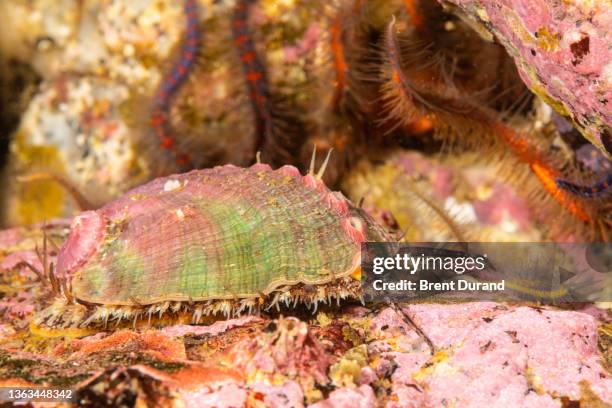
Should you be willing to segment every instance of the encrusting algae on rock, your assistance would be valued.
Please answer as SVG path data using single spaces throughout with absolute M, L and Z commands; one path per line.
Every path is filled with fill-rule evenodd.
M 231 316 L 255 310 L 303 303 L 316 310 L 318 303 L 331 303 L 333 299 L 360 298 L 360 248 L 362 241 L 388 241 L 387 233 L 359 208 L 353 205 L 340 193 L 329 190 L 320 179 L 324 169 L 302 176 L 296 168 L 288 165 L 274 171 L 266 164 L 256 164 L 247 169 L 229 165 L 157 179 L 133 190 L 98 210 L 85 212 L 74 219 L 70 235 L 58 255 L 56 276 L 62 287 L 55 302 L 36 317 L 36 324 L 55 327 L 84 326 L 150 318 L 155 314 L 188 312 L 196 324 L 203 317 L 211 315 Z

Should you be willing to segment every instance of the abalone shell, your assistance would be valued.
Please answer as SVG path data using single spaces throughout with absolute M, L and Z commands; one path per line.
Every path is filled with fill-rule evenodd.
M 298 284 L 313 285 L 325 284 L 348 276 L 359 268 L 361 241 L 383 239 L 383 231 L 339 193 L 330 191 L 317 177 L 310 175 L 302 176 L 296 168 L 287 165 L 275 171 L 266 165 L 258 164 L 247 169 L 229 165 L 161 178 L 134 189 L 98 210 L 84 213 L 75 219 L 71 233 L 58 258 L 58 274 L 71 282 L 72 296 L 81 302 L 106 305 L 147 305 L 169 301 L 188 302 L 224 299 L 241 299 L 267 296 L 279 288 Z

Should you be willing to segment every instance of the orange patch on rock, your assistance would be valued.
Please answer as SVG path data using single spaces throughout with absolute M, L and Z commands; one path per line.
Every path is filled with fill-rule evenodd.
M 160 360 L 167 361 L 186 360 L 186 354 L 184 344 L 178 340 L 173 339 L 159 332 L 151 331 L 140 333 L 128 330 L 124 330 L 112 334 L 102 339 L 88 340 L 87 338 L 75 340 L 71 343 L 76 350 L 70 357 L 70 359 L 79 359 L 91 354 L 113 350 L 129 350 L 145 352 Z
M 33 383 L 20 378 L 9 378 L 7 379 L 1 379 L 0 382 L 0 387 L 14 388 L 17 387 L 38 387 L 41 385 Z
M 237 369 L 222 367 L 218 365 L 213 366 L 209 366 L 199 363 L 193 363 L 175 373 L 172 374 L 172 378 L 180 384 L 182 389 L 197 389 L 206 384 L 225 381 L 233 381 L 243 383 L 245 379 L 241 371 Z

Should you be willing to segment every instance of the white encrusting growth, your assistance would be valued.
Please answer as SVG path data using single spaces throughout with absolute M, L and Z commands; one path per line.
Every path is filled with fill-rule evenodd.
M 164 188 L 163 186 L 164 192 L 168 192 L 176 190 L 180 188 L 181 187 L 181 183 L 179 180 L 174 179 L 170 180 L 167 180 L 164 184 Z

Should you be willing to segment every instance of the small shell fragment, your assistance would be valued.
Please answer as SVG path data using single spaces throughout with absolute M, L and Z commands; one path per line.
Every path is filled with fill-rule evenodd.
M 164 188 L 162 189 L 166 192 L 168 192 L 176 190 L 180 188 L 181 186 L 181 184 L 179 180 L 169 180 L 164 183 Z

